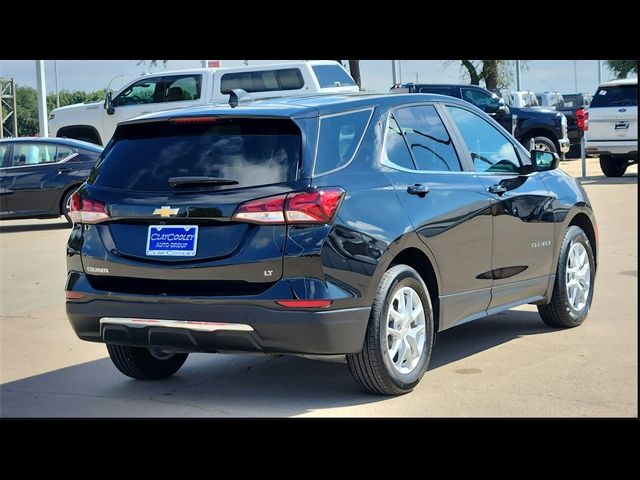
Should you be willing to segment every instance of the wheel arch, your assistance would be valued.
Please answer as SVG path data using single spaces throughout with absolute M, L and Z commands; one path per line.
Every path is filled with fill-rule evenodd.
M 71 126 L 66 126 L 59 129 L 56 134 L 56 137 L 62 137 L 78 139 L 77 136 L 89 136 L 94 138 L 99 143 L 95 143 L 102 146 L 103 144 L 101 137 L 98 131 L 94 126 L 88 125 L 69 125 Z
M 410 246 L 398 252 L 391 260 L 386 267 L 385 271 L 399 264 L 404 264 L 410 266 L 418 272 L 427 286 L 433 309 L 434 321 L 435 325 L 434 328 L 435 332 L 439 331 L 440 320 L 439 297 L 439 284 L 437 270 L 434 264 L 428 255 L 421 249 L 414 246 Z
M 570 226 L 576 226 L 582 229 L 585 233 L 589 241 L 590 242 L 597 269 L 598 255 L 598 248 L 597 227 L 584 212 L 577 212 L 570 220 L 565 229 L 565 233 Z
M 550 128 L 543 126 L 535 126 L 524 131 L 519 137 L 519 141 L 528 149 L 528 145 L 523 144 L 526 140 L 534 137 L 541 136 L 548 138 L 553 142 L 556 148 L 557 152 L 560 152 L 560 147 L 556 133 Z

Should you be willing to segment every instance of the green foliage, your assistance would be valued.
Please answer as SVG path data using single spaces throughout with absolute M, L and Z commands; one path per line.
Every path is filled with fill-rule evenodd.
M 622 79 L 627 78 L 629 73 L 633 73 L 638 74 L 638 62 L 634 60 L 606 60 L 606 64 L 608 69 L 615 74 L 618 79 Z
M 513 80 L 512 62 L 508 60 L 459 60 L 463 69 L 471 84 L 479 85 L 481 80 L 484 80 L 486 88 L 490 89 L 508 87 Z M 526 61 L 521 61 L 521 68 L 526 70 Z M 446 61 L 445 65 L 451 64 L 451 61 Z
M 16 104 L 17 116 L 18 136 L 30 136 L 38 134 L 39 130 L 38 115 L 37 91 L 30 87 L 16 87 Z
M 18 136 L 30 136 L 39 134 L 38 107 L 37 90 L 31 87 L 19 87 L 16 88 L 16 101 L 18 132 Z M 105 95 L 103 90 L 98 90 L 91 92 L 63 90 L 59 92 L 61 107 L 78 103 L 85 103 L 93 101 L 103 100 Z M 56 96 L 53 92 L 52 94 L 47 95 L 47 114 L 51 112 L 56 106 Z

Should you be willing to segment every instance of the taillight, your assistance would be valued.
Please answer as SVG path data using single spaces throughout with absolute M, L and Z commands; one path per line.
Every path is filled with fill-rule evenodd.
M 345 192 L 339 187 L 330 187 L 306 192 L 297 192 L 284 195 L 273 196 L 247 202 L 240 205 L 233 217 L 234 220 L 256 223 L 267 224 L 324 224 L 331 223 L 335 216 Z
M 192 117 L 179 117 L 168 120 L 173 123 L 212 123 L 218 121 L 220 117 L 206 116 L 196 116 Z
M 280 224 L 284 223 L 284 208 L 286 195 L 280 195 L 251 201 L 241 204 L 234 215 L 232 219 L 253 223 Z
M 106 205 L 102 202 L 81 197 L 77 192 L 72 195 L 70 203 L 70 217 L 74 223 L 79 223 L 94 224 L 110 220 Z
M 579 108 L 581 109 L 576 110 L 575 116 L 576 120 L 576 124 L 579 130 L 584 131 L 588 131 L 588 123 L 589 113 L 585 109 Z

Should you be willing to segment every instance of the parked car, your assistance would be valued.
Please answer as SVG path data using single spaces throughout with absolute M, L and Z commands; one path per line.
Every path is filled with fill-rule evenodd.
M 567 135 L 570 141 L 570 145 L 575 154 L 579 154 L 580 150 L 581 140 L 583 134 L 588 128 L 588 121 L 589 115 L 587 110 L 590 104 L 592 98 L 591 94 L 585 93 L 580 93 L 576 94 L 562 94 L 564 106 L 555 110 L 564 114 L 567 119 Z
M 49 129 L 53 136 L 74 138 L 102 145 L 110 139 L 118 123 L 139 115 L 159 111 L 226 101 L 231 90 L 242 89 L 256 98 L 313 94 L 357 92 L 359 88 L 344 67 L 336 61 L 311 61 L 271 65 L 259 65 L 235 68 L 201 68 L 186 70 L 157 72 L 134 79 L 113 95 L 107 94 L 105 101 L 61 107 L 52 111 L 49 118 Z
M 271 99 L 229 106 L 213 106 L 160 112 L 121 123 L 92 174 L 71 200 L 74 225 L 67 247 L 66 311 L 79 338 L 104 343 L 114 364 L 125 375 L 139 379 L 160 379 L 176 373 L 190 352 L 263 352 L 277 354 L 346 354 L 351 373 L 364 388 L 376 394 L 404 394 L 416 386 L 427 369 L 437 332 L 523 304 L 536 303 L 543 321 L 554 327 L 577 327 L 587 318 L 592 298 L 598 251 L 596 223 L 590 203 L 579 182 L 557 169 L 559 156 L 544 150 L 530 153 L 485 112 L 453 96 L 415 95 L 345 95 Z
M 95 164 L 103 148 L 89 143 L 70 139 L 25 137 L 0 139 L 0 220 L 31 218 L 55 218 L 63 215 L 71 223 L 69 215 L 69 204 L 71 195 L 87 178 L 91 169 Z
M 535 93 L 539 105 L 552 109 L 560 109 L 564 107 L 564 100 L 561 94 L 557 92 L 545 92 Z
M 628 165 L 638 163 L 638 79 L 630 79 L 616 80 L 604 83 L 599 86 L 589 107 L 589 127 L 586 140 L 586 150 L 588 154 L 599 155 L 601 169 L 606 176 L 616 177 L 624 175 Z
M 556 153 L 560 152 L 564 154 L 569 151 L 569 141 L 567 137 L 566 118 L 560 113 L 545 108 L 527 108 L 507 107 L 503 99 L 481 87 L 472 85 L 432 84 L 416 84 L 410 83 L 401 86 L 399 91 L 406 91 L 412 93 L 433 93 L 451 96 L 462 99 L 480 108 L 490 115 L 508 131 L 513 134 L 524 146 L 528 148 L 532 138 L 537 149 L 546 150 Z M 398 90 L 392 87 L 392 91 Z

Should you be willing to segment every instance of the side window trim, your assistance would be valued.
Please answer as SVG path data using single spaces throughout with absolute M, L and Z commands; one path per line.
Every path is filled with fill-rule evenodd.
M 506 136 L 490 122 L 480 116 L 471 109 L 466 107 L 466 105 L 462 105 L 450 102 L 442 102 L 441 107 L 449 122 L 453 131 L 451 133 L 455 132 L 456 139 L 460 141 L 461 145 L 461 150 L 465 155 L 465 164 L 469 166 L 471 156 L 469 151 L 457 126 L 451 117 L 446 108 L 448 106 L 464 109 L 486 122 L 505 138 L 513 147 L 521 167 L 524 168 L 524 163 L 522 160 L 521 152 L 518 145 L 513 142 L 510 138 Z M 475 168 L 471 162 L 471 173 L 478 175 L 493 175 L 516 176 L 529 175 L 539 172 L 534 172 L 527 174 L 520 172 L 481 172 L 475 171 Z
M 311 171 L 314 178 L 336 172 L 349 166 L 358 154 L 362 143 L 367 133 L 372 120 L 375 107 L 371 106 L 371 107 L 360 108 L 352 110 L 318 116 L 318 123 L 315 150 L 313 160 L 313 166 Z M 342 165 L 336 168 L 317 174 L 315 172 L 318 152 L 320 141 L 320 134 L 322 119 L 355 113 L 361 111 L 369 111 L 370 113 L 363 133 L 350 159 Z M 386 131 L 385 133 L 385 139 L 386 137 Z

